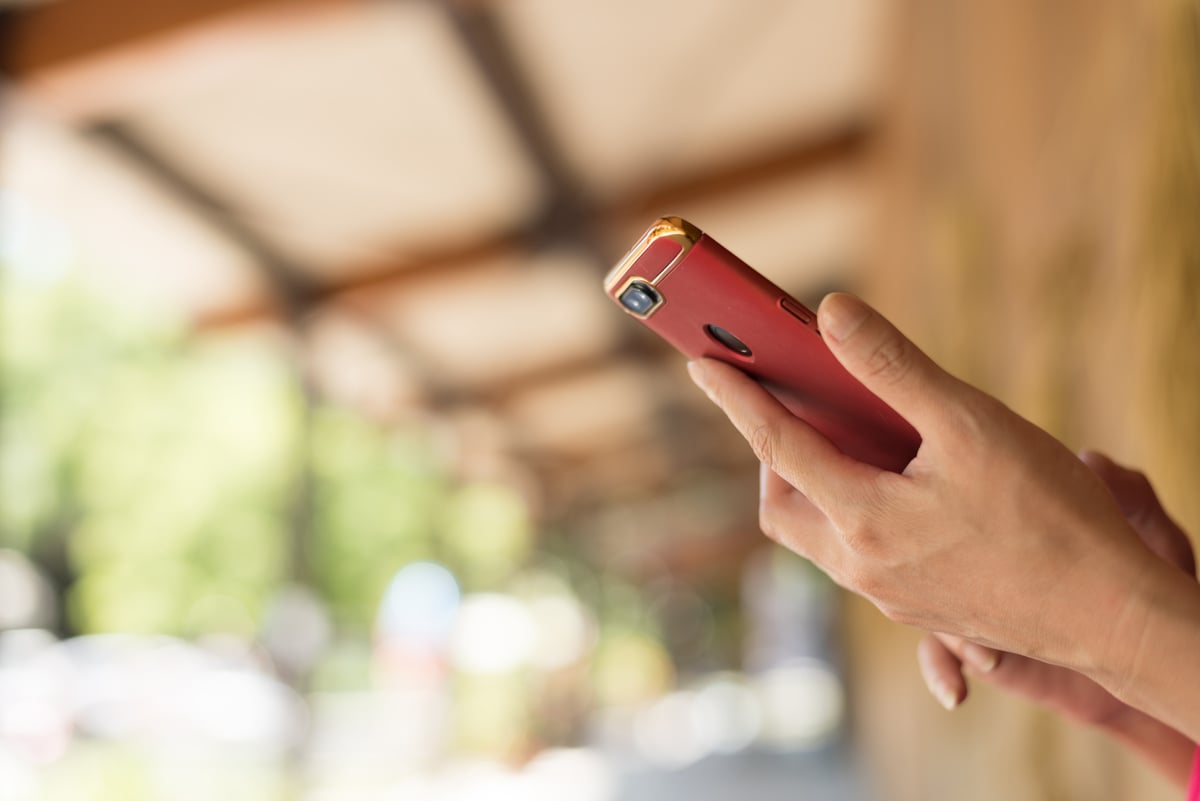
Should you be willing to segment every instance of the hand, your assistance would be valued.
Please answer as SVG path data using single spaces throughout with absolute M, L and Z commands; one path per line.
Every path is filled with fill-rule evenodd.
M 968 690 L 963 670 L 994 685 L 1028 698 L 1080 723 L 1114 730 L 1126 726 L 1130 715 L 1142 715 L 1081 673 L 1018 655 L 999 652 L 959 638 L 940 634 L 928 634 L 918 645 L 918 661 L 924 681 L 934 696 L 949 710 L 965 700 Z M 1086 451 L 1079 457 L 1108 487 L 1137 536 L 1159 558 L 1190 576 L 1195 576 L 1195 557 L 1187 536 L 1166 513 L 1144 475 L 1117 465 L 1105 456 Z
M 1161 575 L 1166 568 L 1133 533 L 1107 486 L 1060 443 L 989 396 L 945 373 L 877 313 L 852 296 L 833 294 L 820 305 L 819 323 L 830 349 L 848 371 L 916 427 L 923 444 L 903 474 L 890 473 L 850 459 L 814 429 L 792 415 L 754 381 L 732 367 L 707 359 L 689 365 L 694 379 L 746 437 L 764 466 L 760 518 L 765 533 L 816 563 L 838 583 L 870 599 L 891 619 L 1001 650 L 1084 671 L 1111 688 L 1124 687 L 1139 668 L 1150 597 L 1175 579 Z M 1194 603 L 1172 586 L 1172 612 Z
M 1082 724 L 1101 728 L 1127 744 L 1180 786 L 1187 786 L 1192 767 L 1194 744 L 1190 738 L 1124 702 L 1081 673 L 1022 656 L 995 651 L 958 638 L 940 634 L 924 636 L 918 647 L 918 662 L 926 685 L 946 708 L 954 708 L 966 698 L 967 688 L 964 671 L 1003 689 L 1025 697 Z M 1190 578 L 1195 576 L 1195 556 L 1186 534 L 1169 518 L 1143 474 L 1119 466 L 1100 454 L 1088 452 L 1079 457 L 1106 483 L 1138 537 L 1155 555 Z

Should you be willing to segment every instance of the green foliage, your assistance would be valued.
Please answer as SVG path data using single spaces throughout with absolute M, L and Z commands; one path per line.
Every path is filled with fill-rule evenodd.
M 256 341 L 189 341 L 179 332 L 150 326 L 103 304 L 70 284 L 13 288 L 6 298 L 3 328 L 3 456 L 0 462 L 0 535 L 6 545 L 35 550 L 44 538 L 64 538 L 76 581 L 68 597 L 73 626 L 85 631 L 186 632 L 186 623 L 193 604 L 214 594 L 235 599 L 254 614 L 278 581 L 286 532 L 284 522 L 298 407 L 295 389 L 279 356 Z
M 343 410 L 319 405 L 305 421 L 299 392 L 283 353 L 262 337 L 208 337 L 198 341 L 105 304 L 68 282 L 47 286 L 16 286 L 5 296 L 0 338 L 3 404 L 0 408 L 0 544 L 34 552 L 56 539 L 67 554 L 74 580 L 66 602 L 76 630 L 198 634 L 215 629 L 247 635 L 245 620 L 257 623 L 271 593 L 288 575 L 293 550 L 305 550 L 309 575 L 344 627 L 361 632 L 369 626 L 386 584 L 399 568 L 415 559 L 446 558 L 466 565 L 496 557 L 503 573 L 522 555 L 529 540 L 528 514 L 520 500 L 495 487 L 468 487 L 452 492 L 438 467 L 427 439 L 414 430 L 386 432 Z M 298 531 L 293 511 L 305 459 L 311 460 L 312 519 Z M 459 544 L 439 555 L 438 539 L 448 527 Z M 291 538 L 309 537 L 303 547 Z
M 342 625 L 360 627 L 371 620 L 388 581 L 405 563 L 435 557 L 437 525 L 446 502 L 447 487 L 423 438 L 413 432 L 381 432 L 348 413 L 334 408 L 321 408 L 314 417 L 312 437 L 314 479 L 316 487 L 313 573 Z
M 285 581 L 308 580 L 328 604 L 344 633 L 362 635 L 370 627 L 387 584 L 400 568 L 415 560 L 434 559 L 452 568 L 466 591 L 501 590 L 535 554 L 534 525 L 525 499 L 509 485 L 485 483 L 450 484 L 425 433 L 412 427 L 386 431 L 345 410 L 319 405 L 306 414 L 289 362 L 272 340 L 257 335 L 193 337 L 108 305 L 67 281 L 51 285 L 13 287 L 5 296 L 0 333 L 0 437 L 0 543 L 30 553 L 65 553 L 66 575 L 59 575 L 72 629 L 88 632 L 116 631 L 194 635 L 217 631 L 251 637 L 273 592 Z M 301 505 L 294 496 L 302 487 L 313 494 Z M 298 509 L 309 510 L 311 519 L 295 520 Z
M 524 563 L 533 544 L 533 530 L 526 503 L 512 488 L 500 485 L 474 484 L 462 488 L 455 493 L 446 509 L 444 532 L 446 546 L 465 581 L 472 589 L 493 587 L 512 574 L 516 567 Z

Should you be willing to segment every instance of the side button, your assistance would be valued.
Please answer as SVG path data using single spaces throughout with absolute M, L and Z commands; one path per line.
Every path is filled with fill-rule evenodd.
M 812 325 L 816 315 L 811 311 L 799 303 L 787 297 L 784 297 L 779 300 L 780 307 L 784 310 L 807 326 Z

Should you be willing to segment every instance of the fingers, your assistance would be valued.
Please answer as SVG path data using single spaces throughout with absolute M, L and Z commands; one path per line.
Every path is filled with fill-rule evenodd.
M 960 638 L 938 633 L 933 636 L 965 666 L 970 668 L 972 674 L 999 688 L 1022 695 L 1036 702 L 1047 703 L 1063 696 L 1077 675 L 1068 670 L 1011 653 L 1003 653 Z
M 999 666 L 1003 654 L 999 651 L 962 638 L 937 632 L 936 637 L 946 647 L 963 663 L 969 666 L 973 671 L 983 674 L 991 673 Z
M 1103 725 L 1125 706 L 1099 686 L 1082 675 L 1069 669 L 1016 654 L 999 652 L 964 639 L 939 633 L 931 636 L 945 649 L 959 660 L 961 679 L 968 675 L 984 680 L 993 686 L 1056 710 L 1079 722 L 1091 725 Z
M 1147 547 L 1163 560 L 1194 576 L 1196 567 L 1194 553 L 1188 537 L 1166 513 L 1156 495 L 1151 484 L 1143 473 L 1120 466 L 1103 454 L 1093 451 L 1084 451 L 1079 457 L 1105 484 L 1113 494 L 1124 516 Z
M 938 423 L 951 393 L 962 385 L 938 366 L 883 317 L 858 298 L 844 293 L 834 293 L 825 297 L 818 310 L 819 325 L 831 350 L 848 372 L 907 420 L 924 436 Z
M 967 685 L 962 673 L 962 666 L 957 656 L 940 640 L 934 635 L 928 634 L 919 642 L 917 652 L 918 664 L 922 677 L 931 694 L 948 710 L 954 709 L 965 699 L 967 692 Z
M 819 565 L 831 563 L 830 554 L 836 544 L 836 534 L 826 516 L 802 494 L 764 463 L 760 463 L 760 497 L 759 516 L 760 528 L 767 537 Z
M 688 363 L 689 372 L 693 380 L 724 412 L 747 440 L 760 460 L 824 511 L 848 497 L 882 471 L 844 455 L 826 438 L 806 423 L 793 415 L 756 382 L 735 368 L 712 359 L 702 359 Z

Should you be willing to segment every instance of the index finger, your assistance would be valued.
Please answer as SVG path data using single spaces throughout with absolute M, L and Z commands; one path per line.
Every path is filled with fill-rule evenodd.
M 693 380 L 728 417 L 746 439 L 760 460 L 806 496 L 824 512 L 836 509 L 884 471 L 846 456 L 822 434 L 794 415 L 759 384 L 735 368 L 711 358 L 689 362 L 688 368 Z

